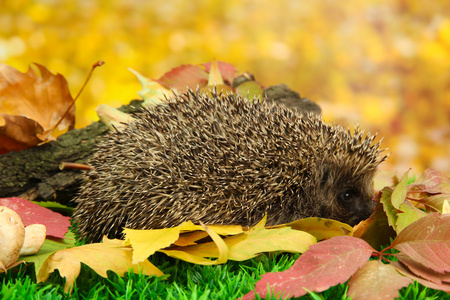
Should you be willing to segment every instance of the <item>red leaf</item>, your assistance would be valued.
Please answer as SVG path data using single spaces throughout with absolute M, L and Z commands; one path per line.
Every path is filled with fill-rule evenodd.
M 403 276 L 397 272 L 393 266 L 384 264 L 380 261 L 369 261 L 353 275 L 349 282 L 349 286 L 348 295 L 354 300 L 362 299 L 366 300 L 387 299 L 392 299 L 398 296 L 398 292 L 401 288 L 409 285 L 412 281 L 410 278 Z
M 449 272 L 450 268 L 450 214 L 446 214 L 442 215 L 437 213 L 433 213 L 418 220 L 401 231 L 393 242 L 391 246 L 420 264 L 433 270 L 440 273 Z
M 444 282 L 450 283 L 450 272 L 441 273 L 431 270 L 433 269 L 428 268 L 413 260 L 407 256 L 402 253 L 398 253 L 396 256 L 402 264 L 406 266 L 411 272 L 420 277 L 426 280 L 433 282 L 437 284 L 441 284 Z
M 392 267 L 393 266 L 403 274 L 418 282 L 423 285 L 432 289 L 440 290 L 448 292 L 450 292 L 450 283 L 446 283 L 438 284 L 424 279 L 411 272 L 405 265 L 400 262 L 391 262 Z
M 205 69 L 200 66 L 192 65 L 181 65 L 164 74 L 159 80 L 161 82 L 165 85 L 172 89 L 176 89 L 180 91 L 186 91 L 188 87 L 196 91 L 197 87 L 201 88 L 207 85 L 208 81 L 208 74 Z
M 267 293 L 267 285 L 275 293 L 280 293 L 284 296 L 298 297 L 307 293 L 306 289 L 319 292 L 326 290 L 330 287 L 344 282 L 362 266 L 366 263 L 374 250 L 371 246 L 361 239 L 347 236 L 340 236 L 312 245 L 296 262 L 291 268 L 283 272 L 270 273 L 263 275 L 261 280 L 257 282 L 255 290 L 261 297 L 265 297 Z M 250 299 L 254 294 L 250 292 L 243 299 Z
M 414 183 L 408 186 L 409 192 L 413 192 L 417 191 L 431 193 L 429 194 L 446 193 L 450 193 L 450 179 L 440 172 L 433 169 L 426 169 L 418 180 Z
M 51 236 L 59 238 L 64 238 L 65 232 L 66 234 L 70 225 L 70 218 L 57 213 L 26 200 L 16 197 L 11 198 L 0 198 L 0 206 L 5 206 L 15 211 L 21 218 L 25 227 L 31 224 L 42 224 L 46 226 L 47 230 L 47 236 Z

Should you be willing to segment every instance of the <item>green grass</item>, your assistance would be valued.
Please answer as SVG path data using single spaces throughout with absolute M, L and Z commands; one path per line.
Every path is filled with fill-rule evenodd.
M 0 299 L 12 299 L 169 299 L 194 299 L 198 300 L 215 299 L 235 299 L 242 296 L 253 289 L 262 274 L 269 272 L 283 271 L 291 266 L 299 254 L 273 254 L 242 262 L 229 262 L 223 265 L 213 266 L 205 266 L 195 265 L 167 257 L 163 254 L 156 253 L 150 260 L 168 276 L 164 278 L 158 278 L 130 273 L 122 278 L 111 272 L 107 279 L 99 276 L 86 266 L 82 267 L 81 272 L 71 295 L 64 294 L 62 287 L 64 282 L 57 272 L 51 275 L 46 283 L 36 284 L 34 271 L 32 267 L 13 270 L 0 276 Z M 430 290 L 416 283 L 400 290 L 400 300 L 415 299 L 450 299 L 450 295 L 440 291 Z M 346 296 L 347 288 L 344 283 L 331 288 L 321 293 L 314 293 L 298 298 L 301 299 L 351 299 Z M 265 299 L 279 299 L 275 295 Z

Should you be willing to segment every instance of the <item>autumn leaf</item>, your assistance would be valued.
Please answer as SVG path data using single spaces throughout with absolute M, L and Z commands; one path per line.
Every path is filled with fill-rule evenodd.
M 138 92 L 138 95 L 141 96 L 144 101 L 144 106 L 149 107 L 160 104 L 165 98 L 169 98 L 173 96 L 173 93 L 171 89 L 176 90 L 174 86 L 171 88 L 161 83 L 161 81 L 149 79 L 145 77 L 133 69 L 129 68 L 129 69 L 138 79 L 143 87 L 141 91 Z
M 205 227 L 196 225 L 191 222 L 185 222 L 178 226 L 172 228 L 162 229 L 142 230 L 124 229 L 126 243 L 134 248 L 133 259 L 133 264 L 144 260 L 157 251 L 162 252 L 172 257 L 193 263 L 207 265 L 222 263 L 228 260 L 235 260 L 240 261 L 252 258 L 263 252 L 277 251 L 300 252 L 306 251 L 310 245 L 316 243 L 316 239 L 308 233 L 287 227 L 272 229 L 265 229 L 266 216 L 259 223 L 247 231 L 243 231 L 241 226 L 231 225 L 209 225 Z M 209 235 L 213 242 L 196 243 L 201 239 Z M 225 237 L 217 238 L 219 234 Z M 209 258 L 219 258 L 213 261 Z
M 303 231 L 307 232 L 312 235 L 318 240 L 329 239 L 335 236 L 352 235 L 353 230 L 351 226 L 347 224 L 335 220 L 329 219 L 313 217 L 309 218 L 300 219 L 290 223 L 272 226 L 267 228 L 272 228 L 289 227 L 296 230 Z
M 433 270 L 428 267 L 423 265 L 416 261 L 415 261 L 408 256 L 402 253 L 397 253 L 396 256 L 401 264 L 402 264 L 417 276 L 437 284 L 442 284 L 446 282 L 450 285 L 450 272 L 437 272 Z
M 391 265 L 395 267 L 400 273 L 418 282 L 423 285 L 432 289 L 441 290 L 450 293 L 450 283 L 448 282 L 443 282 L 440 284 L 438 284 L 432 281 L 425 279 L 422 277 L 418 276 L 409 269 L 409 268 L 399 261 L 400 262 L 391 262 Z M 426 276 L 429 277 L 429 274 Z
M 24 199 L 15 197 L 11 198 L 0 198 L 0 205 L 8 207 L 12 209 L 17 212 L 21 218 L 25 227 L 31 224 L 42 224 L 46 226 L 47 230 L 47 236 L 52 236 L 58 238 L 64 238 L 64 236 L 67 232 L 70 225 L 70 217 L 66 217 L 60 214 L 43 207 Z
M 394 248 L 410 258 L 414 261 L 434 271 L 441 273 L 450 272 L 450 214 L 446 214 L 442 215 L 437 213 L 433 213 L 418 220 L 408 226 L 400 232 L 393 242 L 390 247 Z M 407 264 L 407 260 L 402 262 Z
M 111 130 L 119 130 L 134 120 L 130 115 L 112 107 L 104 104 L 100 104 L 96 109 L 97 114 L 102 122 Z
M 428 168 L 423 173 L 419 179 L 413 184 L 409 185 L 410 192 L 419 192 L 433 194 L 446 193 L 450 193 L 450 179 L 440 172 L 436 170 Z
M 211 69 L 212 69 L 214 64 L 216 64 L 217 68 L 220 73 L 220 74 L 223 79 L 222 84 L 225 84 L 229 86 L 232 86 L 234 78 L 235 78 L 237 70 L 236 69 L 232 64 L 225 62 L 220 61 L 216 61 L 214 60 L 213 62 L 209 62 L 204 64 L 203 65 L 208 73 L 211 73 Z M 220 83 L 215 83 L 218 84 Z
M 175 242 L 178 238 L 180 234 L 180 226 L 171 228 L 159 229 L 144 230 L 124 229 L 125 239 L 127 245 L 131 245 L 133 249 L 133 263 L 137 263 L 146 260 L 149 256 L 153 254 L 158 250 L 168 247 Z
M 55 126 L 71 104 L 73 100 L 70 94 L 67 82 L 61 74 L 53 74 L 40 64 L 35 64 L 40 76 L 30 67 L 26 73 L 22 73 L 12 67 L 5 64 L 0 64 L 0 142 L 1 140 L 0 153 L 5 153 L 14 150 L 19 150 L 34 146 L 48 139 Z M 58 129 L 63 130 L 68 127 L 70 129 L 74 127 L 75 117 L 75 109 L 73 106 L 59 125 Z
M 393 299 L 397 297 L 401 288 L 409 285 L 412 281 L 411 279 L 400 274 L 397 271 L 394 267 L 388 264 L 384 264 L 380 261 L 369 261 L 352 276 L 349 282 L 348 296 L 355 300 L 368 300 L 389 299 Z
M 263 88 L 260 84 L 253 80 L 249 80 L 244 82 L 235 88 L 236 93 L 240 95 L 240 96 L 251 100 L 252 99 L 256 98 L 263 99 L 264 92 Z
M 395 209 L 399 209 L 400 205 L 405 202 L 407 191 L 406 187 L 408 179 L 408 175 L 409 171 L 407 171 L 402 177 L 400 181 L 392 193 L 391 200 L 392 205 Z
M 164 74 L 163 76 L 159 78 L 159 81 L 171 89 L 174 89 L 180 92 L 185 92 L 188 88 L 193 90 L 204 87 L 208 84 L 208 73 L 204 67 L 196 65 L 181 65 Z
M 305 252 L 311 244 L 316 243 L 316 239 L 311 235 L 305 232 L 294 230 L 288 227 L 272 229 L 268 229 L 262 227 L 250 230 L 234 236 L 224 238 L 223 240 L 228 249 L 228 260 L 242 261 L 250 259 L 263 252 L 283 251 L 288 252 Z M 196 245 L 184 247 L 172 247 L 165 249 L 159 251 L 173 257 L 193 263 L 202 264 L 210 264 L 210 260 L 206 260 L 207 257 L 216 258 L 221 254 L 219 250 L 214 242 L 207 242 Z
M 397 216 L 397 211 L 393 205 L 392 202 L 392 197 L 394 190 L 390 187 L 385 187 L 380 191 L 381 195 L 380 201 L 382 204 L 383 210 L 384 210 L 390 226 L 392 226 L 395 230 L 395 226 L 397 222 L 398 214 Z
M 43 245 L 37 254 L 29 256 L 22 256 L 18 258 L 29 263 L 35 263 L 35 270 L 36 274 L 38 274 L 43 264 L 48 257 L 53 253 L 57 251 L 73 247 L 75 246 L 75 238 L 73 233 L 68 232 L 63 239 L 50 239 L 48 238 L 45 240 Z
M 195 241 L 208 235 L 204 227 L 199 225 L 194 225 L 190 220 L 175 227 L 162 229 L 138 230 L 125 228 L 124 231 L 126 244 L 133 246 L 133 263 L 137 263 L 143 261 L 160 249 L 166 248 L 173 244 L 182 246 L 195 244 Z M 227 235 L 227 234 L 232 235 L 243 232 L 242 227 L 238 225 L 208 225 L 208 228 L 218 234 Z M 192 233 L 200 231 L 203 234 L 192 234 L 188 235 L 186 234 L 192 232 Z
M 138 264 L 132 264 L 132 248 L 124 245 L 123 241 L 117 240 L 109 240 L 105 238 L 102 243 L 96 243 L 72 248 L 58 251 L 49 256 L 43 264 L 37 276 L 37 281 L 40 282 L 46 281 L 51 273 L 58 269 L 60 275 L 66 279 L 64 290 L 69 293 L 73 287 L 74 283 L 80 272 L 82 262 L 94 270 L 98 274 L 103 277 L 107 278 L 107 271 L 110 270 L 122 277 L 130 268 L 136 273 L 141 272 L 146 275 L 151 275 L 160 276 L 164 274 L 147 260 Z
M 22 150 L 36 145 L 44 141 L 37 137 L 44 133 L 44 130 L 39 123 L 29 118 L 22 116 L 17 116 L 0 113 L 0 154 L 6 153 L 12 150 Z
M 375 205 L 375 210 L 374 212 L 365 223 L 365 227 L 360 229 L 356 229 L 353 235 L 355 237 L 359 237 L 364 240 L 368 243 L 375 249 L 381 249 L 381 246 L 387 246 L 390 242 L 390 238 L 394 238 L 396 236 L 396 232 L 394 230 L 389 224 L 388 219 L 383 209 L 383 205 L 379 202 Z
M 261 280 L 257 282 L 255 290 L 245 295 L 243 299 L 253 299 L 256 292 L 261 297 L 266 297 L 268 290 L 274 293 L 279 293 L 284 297 L 298 297 L 306 294 L 307 290 L 319 292 L 326 290 L 330 287 L 346 281 L 361 267 L 365 264 L 370 257 L 374 249 L 364 241 L 357 238 L 346 236 L 339 236 L 313 245 L 304 253 L 300 257 L 291 268 L 283 272 L 270 273 L 263 275 Z
M 398 217 L 396 223 L 396 230 L 397 234 L 399 233 L 406 227 L 412 223 L 427 215 L 427 213 L 420 209 L 414 206 L 411 202 L 407 201 L 407 202 L 400 204 L 399 209 L 401 212 L 398 213 Z

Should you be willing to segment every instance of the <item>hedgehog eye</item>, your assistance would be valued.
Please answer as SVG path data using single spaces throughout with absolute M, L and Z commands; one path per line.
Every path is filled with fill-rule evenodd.
M 351 190 L 348 190 L 343 192 L 338 195 L 339 200 L 343 203 L 349 203 L 354 202 L 354 200 L 357 196 L 355 192 Z

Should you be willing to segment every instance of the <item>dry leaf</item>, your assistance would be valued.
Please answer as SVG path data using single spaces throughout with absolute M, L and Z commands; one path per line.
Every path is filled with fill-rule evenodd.
M 35 64 L 40 74 L 40 76 L 30 67 L 26 73 L 22 73 L 12 67 L 5 64 L 0 64 L 0 130 L 2 145 L 0 148 L 0 153 L 4 153 L 12 150 L 18 150 L 30 147 L 48 139 L 53 128 L 65 112 L 73 100 L 68 87 L 67 82 L 63 76 L 59 74 L 53 74 L 40 64 Z M 60 124 L 58 129 L 62 130 L 68 127 L 70 129 L 74 127 L 75 117 L 75 109 L 73 106 Z
M 413 282 L 410 278 L 403 276 L 397 272 L 395 268 L 388 264 L 384 264 L 380 261 L 369 261 L 354 274 L 350 280 L 348 286 L 349 284 L 348 296 L 355 300 L 367 300 L 390 299 L 394 299 L 399 296 L 399 290 Z
M 307 232 L 312 235 L 318 240 L 329 239 L 335 236 L 347 235 L 351 236 L 353 232 L 353 228 L 349 225 L 335 220 L 322 218 L 313 217 L 309 218 L 300 219 L 290 223 L 267 227 L 270 228 L 291 227 L 293 229 Z
M 59 270 L 60 275 L 66 279 L 64 290 L 70 292 L 76 279 L 80 273 L 81 263 L 86 264 L 101 276 L 107 278 L 107 271 L 110 270 L 121 276 L 132 268 L 135 273 L 141 272 L 146 275 L 151 275 L 160 276 L 164 274 L 147 260 L 138 264 L 132 264 L 132 248 L 124 245 L 123 241 L 117 240 L 109 240 L 105 238 L 102 243 L 97 243 L 61 250 L 54 253 L 48 257 L 42 266 L 37 277 L 38 282 L 44 282 L 55 269 Z

